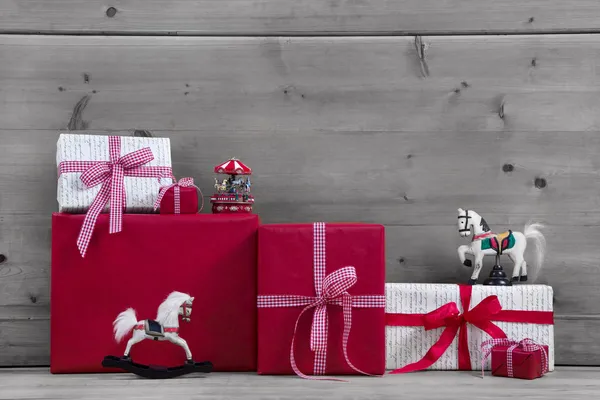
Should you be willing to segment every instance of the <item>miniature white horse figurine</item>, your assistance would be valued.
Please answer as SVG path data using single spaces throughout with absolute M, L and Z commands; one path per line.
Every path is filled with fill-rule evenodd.
M 527 281 L 527 265 L 523 257 L 527 246 L 527 239 L 534 239 L 536 246 L 535 258 L 537 270 L 541 269 L 545 253 L 546 242 L 544 236 L 539 230 L 544 226 L 538 223 L 526 223 L 523 233 L 510 231 L 499 234 L 493 233 L 483 218 L 474 211 L 458 208 L 458 232 L 463 237 L 467 237 L 473 234 L 471 245 L 461 245 L 458 249 L 458 254 L 462 264 L 471 268 L 471 260 L 466 259 L 466 254 L 473 255 L 475 263 L 474 271 L 468 283 L 472 285 L 476 284 L 483 264 L 483 258 L 487 255 L 499 256 L 506 253 L 514 264 L 512 276 L 512 281 Z
M 181 316 L 183 320 L 189 322 L 192 311 L 192 303 L 195 298 L 183 293 L 174 291 L 161 303 L 158 309 L 156 320 L 137 320 L 135 310 L 130 308 L 120 313 L 113 323 L 115 339 L 118 343 L 127 335 L 133 331 L 132 336 L 128 342 L 123 358 L 124 360 L 131 361 L 129 355 L 132 346 L 140 342 L 145 339 L 149 339 L 161 341 L 167 340 L 182 347 L 185 351 L 188 364 L 193 364 L 192 355 L 190 350 L 185 340 L 179 337 L 179 324 L 178 317 Z
M 215 183 L 214 187 L 218 192 L 222 192 L 226 190 L 227 182 L 227 181 L 225 178 L 222 183 L 219 183 L 217 179 L 215 177 Z

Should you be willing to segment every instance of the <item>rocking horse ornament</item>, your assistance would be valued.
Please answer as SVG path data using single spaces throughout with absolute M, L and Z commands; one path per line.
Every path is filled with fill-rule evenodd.
M 458 208 L 458 232 L 463 237 L 473 236 L 470 245 L 462 245 L 458 247 L 458 253 L 461 263 L 468 267 L 473 266 L 471 260 L 466 258 L 466 254 L 474 256 L 474 271 L 468 284 L 472 285 L 476 284 L 483 265 L 483 258 L 487 255 L 492 255 L 496 257 L 496 262 L 491 273 L 490 278 L 485 281 L 483 285 L 511 285 L 500 265 L 500 255 L 505 254 L 514 262 L 511 282 L 521 282 L 528 281 L 527 264 L 524 258 L 524 254 L 527 247 L 527 240 L 532 239 L 536 246 L 534 255 L 536 268 L 539 273 L 544 260 L 546 243 L 543 234 L 539 231 L 544 225 L 537 223 L 529 223 L 525 225 L 523 233 L 511 230 L 498 234 L 492 232 L 484 218 L 472 210 L 465 210 Z
M 103 361 L 103 367 L 117 367 L 147 378 L 170 378 L 193 372 L 212 372 L 212 364 L 208 362 L 197 363 L 193 361 L 192 354 L 186 341 L 179 336 L 179 317 L 187 323 L 191 320 L 193 297 L 181 292 L 174 291 L 159 306 L 156 319 L 137 321 L 135 309 L 129 308 L 119 314 L 113 323 L 115 341 L 120 342 L 131 333 L 131 337 L 127 343 L 123 357 L 107 356 Z M 130 354 L 132 346 L 146 339 L 157 341 L 168 341 L 183 348 L 186 355 L 186 361 L 184 365 L 179 367 L 153 367 L 135 363 L 131 359 Z

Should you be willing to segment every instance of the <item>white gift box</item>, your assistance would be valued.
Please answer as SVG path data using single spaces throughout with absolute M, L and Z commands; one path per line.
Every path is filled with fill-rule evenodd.
M 61 133 L 57 143 L 57 168 L 59 168 L 62 162 L 75 161 L 110 161 L 109 144 L 109 136 L 105 135 L 71 134 Z M 101 185 L 87 187 L 80 179 L 82 172 L 71 172 L 61 173 L 59 169 L 57 196 L 59 212 L 76 213 L 86 213 L 100 190 Z M 134 213 L 154 213 L 154 203 L 158 195 L 161 186 L 173 183 L 170 177 L 159 179 L 155 177 L 124 176 L 124 182 L 126 202 L 125 212 Z M 170 140 L 166 138 L 156 138 L 120 136 L 120 155 L 122 156 L 148 146 L 152 152 L 154 159 L 142 167 L 172 167 L 171 157 Z M 108 203 L 103 211 L 109 211 Z
M 463 312 L 458 284 L 418 284 L 386 283 L 386 313 L 397 314 L 427 314 L 451 302 L 455 302 L 459 311 Z M 428 350 L 439 340 L 443 327 L 427 331 L 421 326 L 386 326 L 386 369 L 397 369 L 421 360 Z M 472 287 L 470 310 L 487 297 L 493 295 L 497 296 L 503 310 L 546 311 L 553 312 L 553 289 L 546 285 L 526 285 L 518 284 L 509 287 L 476 285 Z M 528 337 L 539 344 L 549 345 L 549 370 L 554 371 L 554 325 L 548 324 L 497 322 L 491 317 L 492 322 L 504 332 L 508 339 L 519 341 Z M 481 371 L 481 343 L 491 338 L 488 334 L 467 322 L 468 344 L 472 369 Z M 432 365 L 426 369 L 437 370 L 458 370 L 458 333 L 445 353 Z M 487 358 L 485 369 L 490 370 L 491 359 Z

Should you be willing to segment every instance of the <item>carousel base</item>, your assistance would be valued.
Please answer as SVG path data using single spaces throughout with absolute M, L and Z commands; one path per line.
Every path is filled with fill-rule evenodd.
M 252 213 L 252 210 L 254 202 L 254 198 L 250 195 L 245 196 L 232 194 L 216 194 L 211 197 L 212 209 L 212 214 L 225 214 Z
M 110 368 L 118 368 L 142 377 L 149 379 L 169 379 L 195 372 L 208 373 L 212 371 L 213 367 L 212 363 L 207 361 L 203 362 L 189 363 L 179 366 L 173 367 L 169 367 L 139 364 L 129 360 L 114 356 L 106 356 L 102 362 L 103 367 Z
M 212 213 L 215 214 L 251 213 L 252 213 L 252 204 L 248 203 L 213 203 L 212 208 Z

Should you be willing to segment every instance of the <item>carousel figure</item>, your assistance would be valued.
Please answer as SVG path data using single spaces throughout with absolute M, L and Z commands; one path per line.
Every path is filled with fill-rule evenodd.
M 227 161 L 214 167 L 214 172 L 218 174 L 225 174 L 229 177 L 224 179 L 219 184 L 219 179 L 215 178 L 215 186 L 216 193 L 211 197 L 212 209 L 212 213 L 251 213 L 254 202 L 254 198 L 250 192 L 251 184 L 249 176 L 252 174 L 252 170 L 236 158 L 232 158 Z

